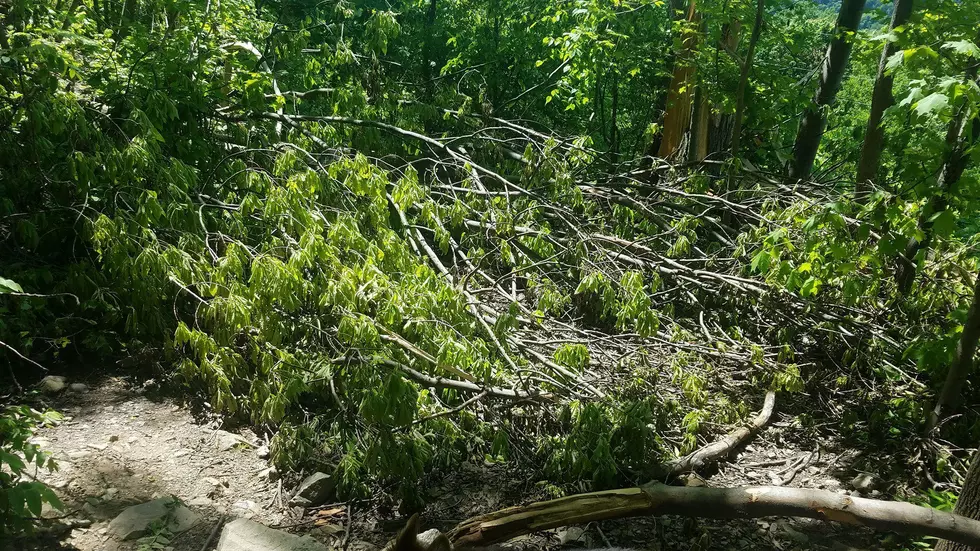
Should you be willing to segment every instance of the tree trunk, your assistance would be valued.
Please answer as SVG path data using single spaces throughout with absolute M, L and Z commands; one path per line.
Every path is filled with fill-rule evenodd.
M 610 125 L 610 135 L 609 152 L 611 164 L 615 166 L 619 163 L 620 153 L 618 122 L 619 85 L 618 72 L 613 71 L 612 79 L 611 102 Z
M 427 102 L 431 102 L 434 95 L 433 67 L 434 63 L 433 56 L 434 29 L 437 13 L 437 0 L 429 0 L 425 19 L 423 43 L 422 69 L 423 73 L 425 100 Z
M 922 240 L 910 239 L 900 260 L 896 276 L 900 293 L 905 296 L 910 292 L 917 274 L 917 257 L 921 251 L 928 251 L 934 236 L 933 228 L 935 216 L 946 210 L 950 196 L 954 191 L 970 160 L 970 150 L 980 139 L 980 119 L 973 120 L 968 116 L 969 106 L 963 105 L 948 126 L 946 138 L 946 153 L 937 181 L 936 190 L 926 208 L 921 211 L 918 223 L 923 235 Z M 967 81 L 977 78 L 978 64 L 973 64 L 967 71 Z
M 824 490 L 777 487 L 712 488 L 704 487 L 678 487 L 652 483 L 640 487 L 583 494 L 506 509 L 469 519 L 456 526 L 448 535 L 455 547 L 481 547 L 536 531 L 600 520 L 640 516 L 671 515 L 708 518 L 755 518 L 771 516 L 798 516 L 911 534 L 936 536 L 980 547 L 980 521 L 904 502 L 891 502 L 843 495 Z
M 709 116 L 711 112 L 708 96 L 703 86 L 698 86 L 695 93 L 691 129 L 690 141 L 688 149 L 688 161 L 693 163 L 705 159 L 708 153 L 708 136 Z
M 872 96 L 869 118 L 857 170 L 855 194 L 857 200 L 863 202 L 877 183 L 877 175 L 885 140 L 883 127 L 881 125 L 884 112 L 894 103 L 893 90 L 893 76 L 885 72 L 887 62 L 896 50 L 896 43 L 886 40 L 883 47 Z M 912 13 L 913 0 L 896 0 L 890 27 L 891 32 L 906 24 Z
M 841 6 L 834 32 L 835 35 L 828 48 L 823 62 L 820 79 L 813 103 L 804 112 L 795 143 L 793 158 L 790 165 L 789 176 L 795 179 L 804 179 L 810 176 L 825 125 L 825 109 L 833 103 L 842 83 L 853 41 L 853 35 L 857 30 L 864 8 L 865 0 L 843 0 Z
M 696 32 L 688 32 L 682 42 L 682 47 L 677 56 L 667 97 L 662 136 L 658 156 L 662 158 L 669 158 L 675 156 L 680 148 L 684 134 L 688 129 L 691 121 L 692 101 L 692 90 L 694 86 L 695 69 L 693 65 L 693 58 L 696 50 L 698 38 Z M 690 29 L 696 27 L 701 15 L 696 11 L 696 0 L 690 0 L 686 20 Z
M 960 495 L 955 506 L 954 513 L 975 520 L 980 518 L 980 458 L 979 454 L 975 453 Z M 970 545 L 965 543 L 948 540 L 942 540 L 935 546 L 935 551 L 975 551 L 979 546 L 975 544 Z
M 741 70 L 736 92 L 736 109 L 733 122 L 731 142 L 731 157 L 737 157 L 739 152 L 742 122 L 744 115 L 746 90 L 749 73 L 752 66 L 755 50 L 760 36 L 763 23 L 765 0 L 757 0 L 757 6 L 754 23 L 747 52 L 745 58 L 741 63 Z
M 944 408 L 953 404 L 960 398 L 960 390 L 968 374 L 972 371 L 974 358 L 980 339 L 980 274 L 975 283 L 973 300 L 955 352 L 954 358 L 949 370 L 942 390 L 930 415 L 927 425 L 927 432 L 931 432 L 938 425 Z M 980 482 L 974 490 L 977 495 L 977 506 L 980 506 Z M 977 460 L 970 469 L 970 477 L 976 469 Z M 971 515 L 973 519 L 979 516 Z

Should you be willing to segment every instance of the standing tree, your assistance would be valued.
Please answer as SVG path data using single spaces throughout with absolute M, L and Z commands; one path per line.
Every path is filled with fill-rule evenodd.
M 973 147 L 980 139 L 980 121 L 978 117 L 977 106 L 972 106 L 967 101 L 958 110 L 947 128 L 945 154 L 932 198 L 919 215 L 918 225 L 922 235 L 921 239 L 912 238 L 908 240 L 896 274 L 900 292 L 907 296 L 911 290 L 917 273 L 917 258 L 921 252 L 927 252 L 935 236 L 936 222 L 949 207 L 949 202 L 969 162 Z M 980 85 L 976 79 L 980 63 L 974 63 L 968 68 L 964 84 Z
M 695 79 L 694 55 L 698 44 L 698 30 L 700 15 L 696 8 L 696 0 L 691 0 L 688 6 L 686 18 L 681 24 L 682 33 L 681 48 L 677 56 L 668 92 L 663 127 L 663 135 L 658 154 L 662 158 L 670 158 L 677 154 L 681 146 L 683 137 L 691 122 L 693 94 Z
M 859 200 L 866 198 L 877 181 L 878 170 L 885 139 L 882 121 L 885 110 L 894 103 L 893 90 L 893 75 L 886 69 L 888 61 L 896 51 L 896 40 L 895 33 L 900 32 L 902 26 L 908 22 L 912 12 L 913 0 L 896 0 L 890 26 L 890 34 L 885 40 L 880 59 L 875 84 L 873 90 L 869 118 L 857 170 L 855 194 Z
M 980 519 L 980 457 L 975 453 L 954 510 L 955 513 L 972 519 Z M 942 539 L 935 547 L 935 551 L 974 551 L 977 547 Z
M 973 361 L 980 339 L 980 277 L 977 277 L 974 290 L 974 296 L 955 353 L 954 359 L 949 370 L 942 390 L 931 412 L 927 424 L 927 431 L 931 432 L 939 423 L 943 409 L 955 402 L 960 397 L 960 389 L 968 374 L 972 371 Z M 974 505 L 974 512 L 980 512 L 980 498 L 978 503 Z M 973 477 L 976 464 L 976 460 L 970 471 Z M 980 483 L 974 491 L 980 496 Z
M 741 61 L 741 67 L 740 76 L 736 93 L 736 107 L 731 139 L 731 156 L 737 157 L 740 144 L 742 121 L 744 115 L 746 90 L 749 73 L 752 65 L 756 47 L 761 33 L 765 8 L 765 0 L 757 0 L 757 6 L 754 24 L 751 35 L 747 53 L 745 59 Z
M 840 88 L 847 65 L 853 42 L 853 36 L 856 32 L 864 10 L 865 0 L 843 0 L 840 9 L 834 31 L 834 36 L 829 45 L 824 58 L 818 87 L 813 101 L 804 113 L 795 142 L 789 173 L 792 178 L 802 179 L 810 176 L 825 125 L 825 109 L 832 105 Z

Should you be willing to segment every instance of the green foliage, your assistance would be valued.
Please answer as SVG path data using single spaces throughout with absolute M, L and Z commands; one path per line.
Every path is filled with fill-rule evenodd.
M 36 480 L 37 472 L 43 469 L 51 471 L 57 470 L 57 465 L 52 457 L 31 440 L 37 426 L 59 422 L 62 416 L 52 411 L 42 413 L 25 406 L 7 406 L 0 414 L 0 530 L 0 534 L 9 536 L 31 531 L 35 521 L 40 518 L 43 504 L 47 504 L 59 510 L 65 507 L 54 492 L 44 484 Z
M 173 381 L 201 394 L 213 410 L 274 432 L 272 456 L 280 466 L 334 468 L 344 495 L 367 495 L 378 482 L 394 482 L 407 505 L 422 499 L 415 485 L 425 473 L 467 460 L 528 461 L 558 482 L 588 480 L 603 488 L 637 475 L 751 413 L 726 382 L 738 370 L 763 391 L 861 393 L 848 425 L 894 443 L 918 428 L 929 392 L 942 378 L 963 327 L 975 257 L 979 179 L 975 167 L 946 189 L 937 189 L 951 121 L 980 124 L 980 91 L 962 69 L 978 57 L 975 2 L 927 0 L 906 27 L 886 34 L 874 16 L 854 39 L 854 55 L 820 148 L 818 181 L 793 187 L 767 174 L 784 166 L 799 113 L 809 106 L 834 16 L 811 2 L 767 1 L 766 20 L 748 83 L 744 158 L 723 161 L 754 1 L 698 1 L 695 22 L 662 0 L 623 2 L 511 0 L 441 4 L 320 3 L 13 0 L 0 18 L 0 342 L 33 358 L 58 361 L 68 354 L 105 359 L 150 349 Z M 690 72 L 691 111 L 711 123 L 707 165 L 667 167 L 647 157 L 659 139 L 674 69 Z M 886 114 L 881 188 L 865 201 L 851 198 L 853 173 L 883 40 L 901 48 L 887 63 L 898 99 Z M 929 244 L 911 260 L 919 277 L 914 292 L 903 296 L 894 277 L 912 240 Z M 24 498 L 19 518 L 40 498 Z

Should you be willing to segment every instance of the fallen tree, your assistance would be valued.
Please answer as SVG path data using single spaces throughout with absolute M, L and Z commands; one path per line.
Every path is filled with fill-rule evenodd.
M 771 516 L 805 517 L 914 535 L 932 536 L 973 546 L 980 546 L 980 522 L 963 516 L 901 502 L 894 502 L 843 495 L 824 490 L 767 486 L 731 488 L 682 487 L 652 483 L 638 487 L 582 494 L 505 509 L 465 520 L 447 534 L 455 547 L 479 547 L 507 540 L 532 532 L 594 521 L 641 516 L 675 515 L 708 518 L 755 518 Z

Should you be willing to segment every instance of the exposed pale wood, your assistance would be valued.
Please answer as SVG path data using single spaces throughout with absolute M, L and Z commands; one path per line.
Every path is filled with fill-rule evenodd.
M 540 530 L 607 519 L 641 516 L 670 515 L 711 518 L 755 518 L 771 516 L 806 517 L 915 535 L 934 536 L 969 545 L 980 546 L 980 522 L 963 516 L 901 502 L 894 502 L 847 496 L 824 490 L 777 487 L 769 486 L 733 488 L 678 487 L 652 483 L 646 486 L 584 494 L 517 507 L 513 507 L 469 519 L 456 526 L 448 535 L 456 547 L 484 546 Z
M 671 476 L 675 476 L 685 472 L 698 470 L 708 464 L 719 460 L 727 456 L 730 452 L 753 436 L 769 422 L 775 406 L 775 394 L 772 390 L 766 394 L 762 411 L 748 424 L 734 430 L 721 439 L 697 450 L 671 463 L 668 471 Z

